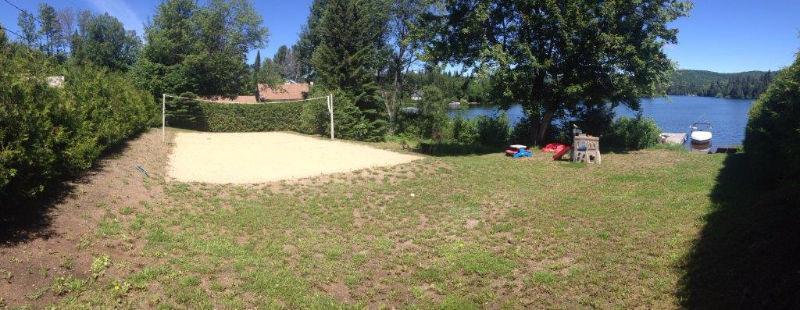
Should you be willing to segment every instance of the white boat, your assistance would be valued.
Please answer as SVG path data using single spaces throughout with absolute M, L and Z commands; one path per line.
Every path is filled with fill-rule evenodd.
M 712 132 L 712 128 L 710 123 L 694 123 L 691 127 L 690 139 L 693 144 L 706 144 L 711 142 L 713 136 Z

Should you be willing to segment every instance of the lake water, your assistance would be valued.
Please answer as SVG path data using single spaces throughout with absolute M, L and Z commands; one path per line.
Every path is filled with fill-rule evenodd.
M 654 119 L 663 132 L 688 133 L 690 125 L 695 122 L 711 122 L 714 136 L 712 142 L 715 147 L 741 145 L 744 139 L 744 133 L 748 118 L 748 113 L 753 101 L 749 100 L 728 99 L 686 96 L 669 96 L 664 98 L 644 99 L 641 104 L 644 116 Z M 496 115 L 502 110 L 497 106 L 482 106 L 471 106 L 467 109 L 448 111 L 451 117 L 461 116 L 468 119 L 483 115 L 490 116 Z M 521 105 L 513 105 L 506 111 L 511 124 L 517 124 L 524 115 Z M 635 112 L 623 107 L 618 107 L 615 111 L 617 116 L 635 116 Z

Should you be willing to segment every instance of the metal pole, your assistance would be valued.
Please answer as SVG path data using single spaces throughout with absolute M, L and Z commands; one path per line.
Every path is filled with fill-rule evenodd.
M 330 132 L 331 140 L 334 140 L 335 136 L 334 131 L 335 125 L 334 127 L 333 100 L 333 96 L 331 93 L 328 97 L 328 106 L 330 118 Z
M 162 143 L 165 143 L 165 108 L 166 94 L 162 94 Z

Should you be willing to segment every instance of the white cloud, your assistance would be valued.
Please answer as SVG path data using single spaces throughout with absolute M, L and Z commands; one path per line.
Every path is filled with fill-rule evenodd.
M 86 0 L 96 8 L 96 10 L 102 13 L 108 13 L 121 21 L 127 29 L 135 30 L 141 36 L 143 29 L 143 21 L 135 12 L 127 2 L 126 0 Z

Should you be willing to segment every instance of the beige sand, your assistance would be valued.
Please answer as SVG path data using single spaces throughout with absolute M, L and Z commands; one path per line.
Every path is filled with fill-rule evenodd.
M 340 141 L 333 141 L 291 133 L 279 132 L 265 132 L 261 133 L 177 133 L 174 139 L 174 148 L 169 157 L 168 175 L 177 181 L 212 183 L 220 184 L 233 183 L 237 184 L 258 183 L 309 177 L 326 174 L 345 172 L 374 167 L 389 166 L 414 161 L 422 157 L 382 150 L 363 145 Z

